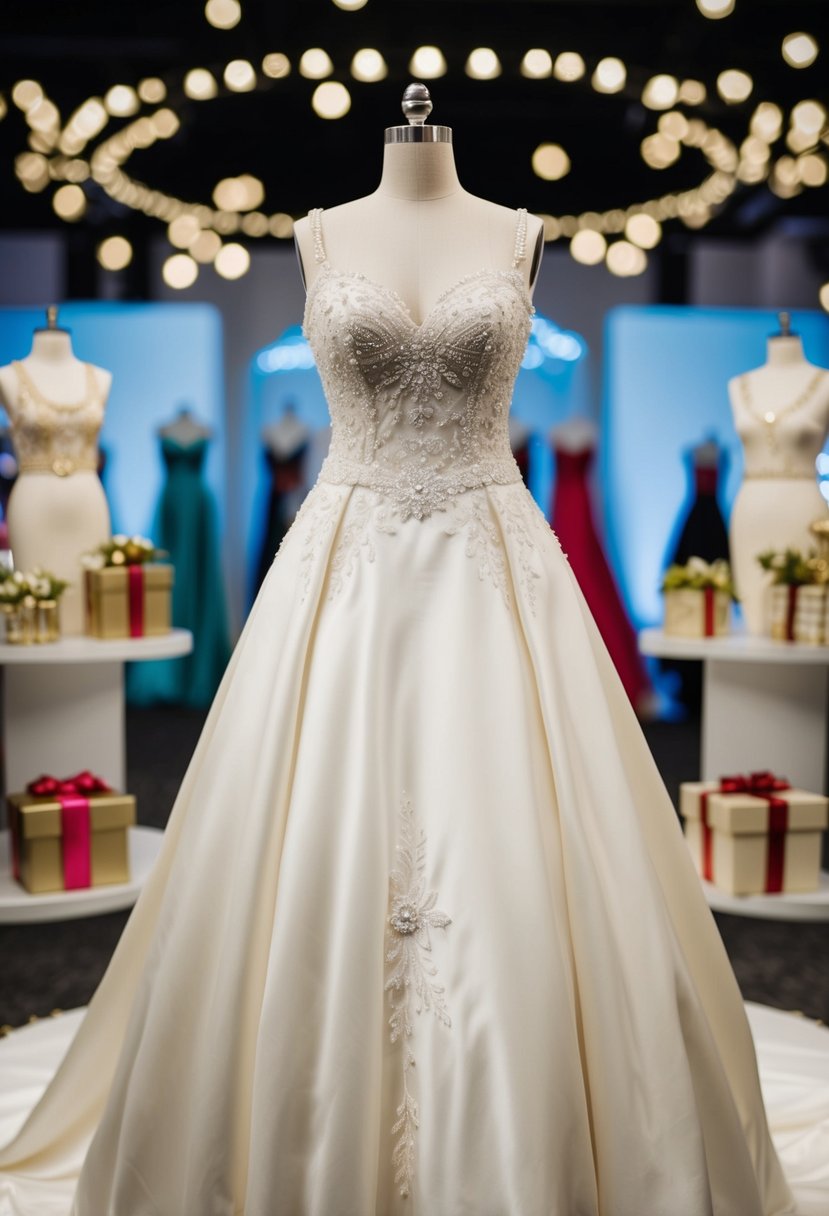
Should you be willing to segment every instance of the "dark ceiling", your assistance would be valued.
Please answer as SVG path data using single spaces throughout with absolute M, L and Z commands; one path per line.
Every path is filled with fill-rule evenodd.
M 163 76 L 182 125 L 176 136 L 132 157 L 128 171 L 141 180 L 193 202 L 208 202 L 218 178 L 251 171 L 266 183 L 265 210 L 301 215 L 312 205 L 330 206 L 374 189 L 381 169 L 383 128 L 401 121 L 399 103 L 412 51 L 421 43 L 437 44 L 448 61 L 448 75 L 431 83 L 435 120 L 452 126 L 460 178 L 467 190 L 509 205 L 556 214 L 620 207 L 701 182 L 708 169 L 699 152 L 687 149 L 676 166 L 659 172 L 645 166 L 638 147 L 658 119 L 638 101 L 644 81 L 659 71 L 704 81 L 710 100 L 696 112 L 739 143 L 758 100 L 776 100 L 785 110 L 804 98 L 829 99 L 829 4 L 824 0 L 737 0 L 735 13 L 721 21 L 706 20 L 691 0 L 370 0 L 359 12 L 343 12 L 329 0 L 243 0 L 243 20 L 233 31 L 217 32 L 205 21 L 203 0 L 142 0 L 138 3 L 94 3 L 89 0 L 4 0 L 0 14 L 0 87 L 7 99 L 16 79 L 39 80 L 65 116 L 89 95 L 101 96 L 112 83 L 133 84 L 146 75 Z M 750 236 L 783 215 L 821 220 L 829 215 L 829 187 L 804 191 L 794 199 L 779 200 L 764 186 L 741 187 L 706 231 Z M 0 126 L 2 219 L 5 228 L 60 226 L 50 206 L 51 189 L 27 195 L 14 177 L 13 158 L 26 147 L 27 129 L 20 112 L 12 106 Z M 243 57 L 258 67 L 265 52 L 286 52 L 295 68 L 285 80 L 262 80 L 254 93 L 224 96 L 208 103 L 188 101 L 180 89 L 185 70 L 200 65 L 220 72 L 227 60 Z M 352 110 L 338 121 L 316 117 L 309 102 L 316 83 L 297 74 L 295 61 L 308 46 L 323 46 L 335 63 L 334 77 L 350 86 Z M 589 71 L 578 84 L 524 80 L 517 69 L 529 47 L 580 51 Z M 104 232 L 158 229 L 158 223 L 134 216 L 87 182 L 89 209 L 80 227 L 96 239 Z M 571 156 L 572 172 L 561 182 L 543 182 L 531 171 L 530 156 L 537 143 L 550 140 L 562 144 Z M 628 84 L 623 94 L 602 97 L 590 89 L 589 74 L 599 57 L 617 55 L 628 65 Z M 822 51 L 813 67 L 797 71 L 785 65 L 780 52 L 782 37 L 801 29 L 815 36 Z M 755 79 L 754 95 L 743 106 L 727 106 L 716 97 L 715 76 L 728 67 L 743 68 Z M 390 68 L 386 80 L 372 85 L 353 82 L 348 69 L 353 52 L 367 45 L 381 50 Z M 492 46 L 503 60 L 503 75 L 492 81 L 471 81 L 462 70 L 468 52 L 477 45 Z

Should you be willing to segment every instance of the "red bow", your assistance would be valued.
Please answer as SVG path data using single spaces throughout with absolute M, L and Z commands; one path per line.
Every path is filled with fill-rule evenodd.
M 767 797 L 777 791 L 791 788 L 789 782 L 784 778 L 779 778 L 772 772 L 767 769 L 750 773 L 748 777 L 741 775 L 720 777 L 720 793 L 732 793 L 739 792 L 761 797 Z
M 45 774 L 27 785 L 27 792 L 37 797 L 55 797 L 61 795 L 78 795 L 87 796 L 92 793 L 109 792 L 111 788 L 102 778 L 92 773 L 87 769 L 71 777 L 61 779 Z

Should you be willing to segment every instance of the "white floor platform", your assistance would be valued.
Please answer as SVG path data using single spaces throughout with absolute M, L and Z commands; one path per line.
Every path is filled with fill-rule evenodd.
M 746 1007 L 758 1055 L 763 1090 L 773 1137 L 797 1201 L 797 1216 L 825 1216 L 829 1210 L 829 1029 L 805 1018 L 749 1003 Z M 83 1008 L 32 1023 L 0 1040 L 0 1145 L 10 1140 L 46 1086 L 84 1017 Z M 42 1195 L 38 1196 L 37 1216 L 69 1216 L 75 1179 L 68 1178 L 42 1183 Z M 13 1179 L 0 1173 L 0 1214 L 18 1214 Z

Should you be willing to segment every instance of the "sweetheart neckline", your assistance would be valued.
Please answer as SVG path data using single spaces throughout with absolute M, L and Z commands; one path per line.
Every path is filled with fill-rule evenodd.
M 422 331 L 441 304 L 462 285 L 485 275 L 493 275 L 507 278 L 516 283 L 519 291 L 531 314 L 535 313 L 531 295 L 521 271 L 515 267 L 509 269 L 493 267 L 484 267 L 464 275 L 443 291 L 419 323 L 415 319 L 409 306 L 395 289 L 361 272 L 333 267 L 326 261 L 322 265 L 306 294 L 305 306 L 303 318 L 303 331 L 306 326 L 310 304 L 318 284 L 331 275 L 356 279 L 375 287 L 392 299 L 403 313 L 415 331 Z

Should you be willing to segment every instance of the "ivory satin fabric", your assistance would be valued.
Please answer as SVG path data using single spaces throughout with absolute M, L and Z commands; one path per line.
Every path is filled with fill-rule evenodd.
M 442 512 L 388 523 L 381 495 L 363 486 L 316 484 L 265 580 L 220 687 L 171 815 L 160 856 L 63 1061 L 16 1138 L 0 1150 L 0 1210 L 25 1216 L 538 1216 L 775 1216 L 796 1210 L 768 1132 L 750 1029 L 740 995 L 668 797 L 633 712 L 562 551 L 522 483 L 474 489 L 462 496 L 464 516 Z M 417 1105 L 418 1123 L 411 1126 L 408 1194 L 402 1196 L 395 1124 L 405 1091 Z M 406 991 L 408 1027 L 393 1043 L 389 1023 Z M 389 911 L 421 920 L 418 934 L 391 928 Z M 385 989 L 402 957 L 411 988 Z

